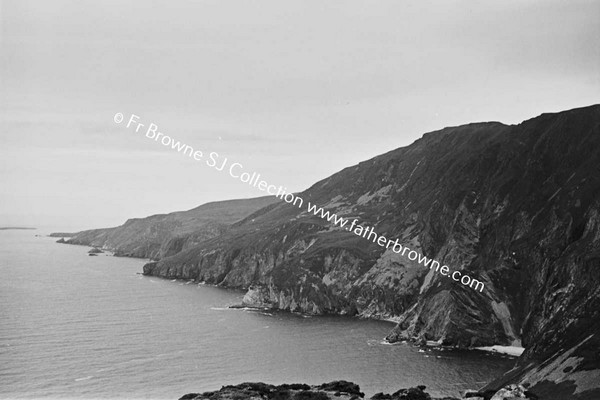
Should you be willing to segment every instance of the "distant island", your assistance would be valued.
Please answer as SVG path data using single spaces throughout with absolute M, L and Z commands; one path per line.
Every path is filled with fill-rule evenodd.
M 30 227 L 0 227 L 0 230 L 35 230 L 38 228 Z

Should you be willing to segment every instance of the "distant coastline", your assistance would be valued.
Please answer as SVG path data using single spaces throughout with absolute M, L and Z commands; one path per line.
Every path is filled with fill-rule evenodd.
M 0 230 L 35 230 L 38 228 L 32 227 L 0 227 Z
M 47 235 L 50 237 L 70 237 L 68 238 L 75 236 L 77 233 L 58 232 L 57 232 Z

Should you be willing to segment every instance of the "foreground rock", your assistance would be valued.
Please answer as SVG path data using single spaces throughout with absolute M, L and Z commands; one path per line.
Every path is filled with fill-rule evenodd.
M 244 383 L 237 385 L 224 386 L 218 391 L 199 393 L 190 393 L 183 396 L 178 400 L 359 400 L 365 397 L 357 384 L 343 380 L 335 381 L 316 386 L 310 386 L 306 384 L 292 384 L 274 385 L 262 383 Z M 496 391 L 488 390 L 484 392 L 468 391 L 460 399 L 479 400 L 545 400 L 532 392 L 519 385 L 511 385 Z M 379 393 L 372 396 L 369 400 L 460 400 L 453 397 L 432 398 L 425 390 L 426 386 L 418 386 L 413 388 L 401 389 L 391 394 Z
M 102 250 L 95 247 L 87 252 L 89 253 L 88 254 L 96 254 L 105 253 Z
M 358 400 L 364 398 L 359 386 L 351 382 L 343 381 L 335 381 L 316 386 L 311 386 L 304 384 L 285 384 L 277 386 L 263 383 L 244 383 L 237 385 L 224 386 L 218 391 L 186 394 L 179 400 Z M 439 398 L 433 398 L 425 391 L 425 385 L 414 388 L 402 389 L 392 394 L 379 393 L 370 398 L 374 400 L 459 400 L 451 397 Z

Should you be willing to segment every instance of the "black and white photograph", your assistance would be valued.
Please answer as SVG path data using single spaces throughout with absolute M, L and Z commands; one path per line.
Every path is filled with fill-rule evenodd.
M 600 0 L 327 0 L 0 0 L 0 400 L 169 400 L 600 400 Z

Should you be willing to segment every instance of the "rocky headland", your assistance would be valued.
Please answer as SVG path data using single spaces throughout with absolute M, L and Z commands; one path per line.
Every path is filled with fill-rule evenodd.
M 69 238 L 74 236 L 77 235 L 77 232 L 54 232 L 50 234 L 49 233 L 48 237 L 52 237 Z
M 113 252 L 115 256 L 121 256 L 151 259 L 161 259 L 195 246 L 206 240 L 222 234 L 232 224 L 254 212 L 264 207 L 280 201 L 272 196 L 258 198 L 222 201 L 204 204 L 191 210 L 162 214 L 153 215 L 145 218 L 135 218 L 127 220 L 123 225 L 112 228 L 95 229 L 72 233 L 59 232 L 50 234 L 51 237 L 60 237 L 57 243 L 62 243 L 88 246 Z
M 239 220 L 195 237 L 191 226 L 184 234 L 165 233 L 140 246 L 142 234 L 133 228 L 124 239 L 114 231 L 98 230 L 78 234 L 66 242 L 110 248 L 132 255 L 156 258 L 142 268 L 145 275 L 193 280 L 221 286 L 246 290 L 244 305 L 312 314 L 342 314 L 396 320 L 397 326 L 388 334 L 387 341 L 436 342 L 441 345 L 466 348 L 496 345 L 526 347 L 515 368 L 481 390 L 494 393 L 510 384 L 521 384 L 541 399 L 600 399 L 600 151 L 600 105 L 556 113 L 544 114 L 514 126 L 497 122 L 475 123 L 428 133 L 414 143 L 347 168 L 311 186 L 297 196 L 335 214 L 360 223 L 423 254 L 485 283 L 485 291 L 476 291 L 308 212 L 284 202 L 274 202 L 249 212 Z M 158 224 L 158 228 L 170 233 L 171 225 Z M 140 220 L 130 220 L 120 230 Z M 131 249 L 122 243 L 136 243 Z
M 387 337 L 388 341 L 436 341 L 442 345 L 462 347 L 490 346 L 496 344 L 526 347 L 514 370 L 488 387 L 493 390 L 510 383 L 523 383 L 547 399 L 600 397 L 599 343 L 600 335 L 600 176 L 600 105 L 551 114 L 545 114 L 511 127 L 497 122 L 471 124 L 428 133 L 414 143 L 345 169 L 298 194 L 302 198 L 349 219 L 356 218 L 388 237 L 394 237 L 425 255 L 485 282 L 485 291 L 477 292 L 340 228 L 304 210 L 282 203 L 260 210 L 222 234 L 188 250 L 146 265 L 143 273 L 160 277 L 189 279 L 246 290 L 245 305 L 316 314 L 335 313 L 397 320 L 397 326 Z

